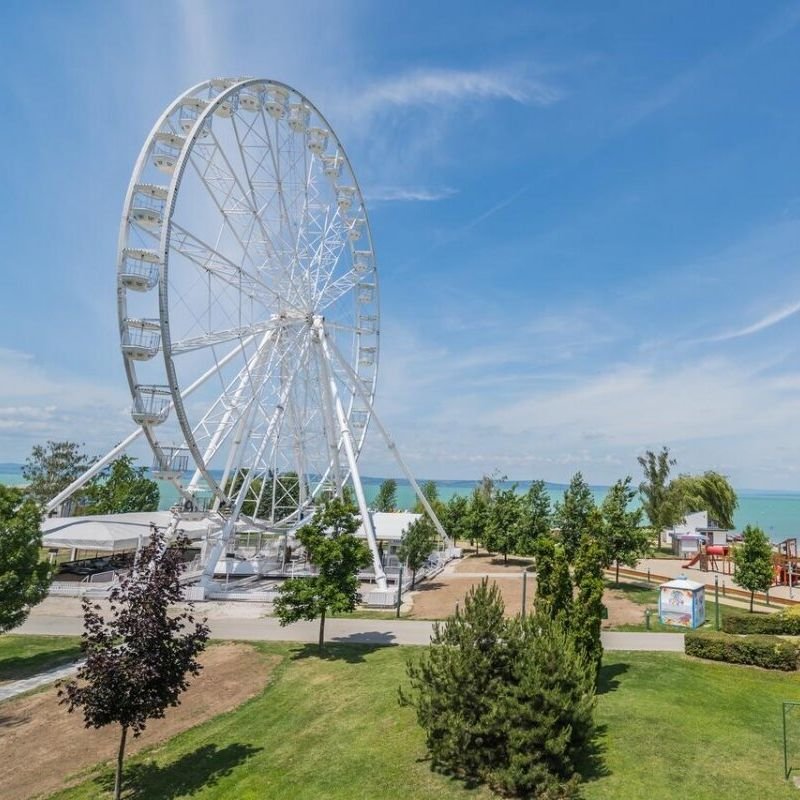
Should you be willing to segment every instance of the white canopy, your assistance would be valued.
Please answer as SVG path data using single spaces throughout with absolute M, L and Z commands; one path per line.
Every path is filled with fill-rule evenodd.
M 413 522 L 420 518 L 420 514 L 405 512 L 373 512 L 371 515 L 376 539 L 386 541 L 400 541 L 404 533 Z M 355 534 L 360 538 L 367 538 L 363 523 Z
M 88 550 L 114 553 L 135 550 L 141 541 L 149 539 L 151 522 L 160 528 L 166 528 L 172 520 L 170 511 L 157 511 L 108 515 L 49 518 L 42 523 L 42 543 L 44 547 Z M 194 520 L 182 520 L 177 527 L 191 540 L 205 539 L 206 534 L 220 527 L 207 519 Z

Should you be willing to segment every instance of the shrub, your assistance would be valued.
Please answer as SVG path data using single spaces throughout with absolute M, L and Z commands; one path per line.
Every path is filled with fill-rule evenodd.
M 738 636 L 725 633 L 709 632 L 692 632 L 685 635 L 685 651 L 687 655 L 735 664 L 752 665 L 770 669 L 789 671 L 797 670 L 798 662 L 798 645 L 793 642 L 773 636 L 761 635 Z
M 796 614 L 790 614 L 783 612 L 775 614 L 764 614 L 732 615 L 727 617 L 723 620 L 722 627 L 725 632 L 733 634 L 762 634 L 800 636 L 800 616 Z

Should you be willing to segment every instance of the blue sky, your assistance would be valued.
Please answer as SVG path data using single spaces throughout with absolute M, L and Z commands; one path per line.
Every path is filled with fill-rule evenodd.
M 343 141 L 368 199 L 382 290 L 382 352 L 377 408 L 419 476 L 469 479 L 496 468 L 512 477 L 564 481 L 578 468 L 595 484 L 637 471 L 636 454 L 668 443 L 685 471 L 719 468 L 740 486 L 800 489 L 800 2 L 546 3 L 217 3 L 181 2 L 3 4 L 0 14 L 4 36 L 0 72 L 8 119 L 2 129 L 4 202 L 0 223 L 0 461 L 23 461 L 34 442 L 70 437 L 101 453 L 130 431 L 129 400 L 118 345 L 115 299 L 115 259 L 120 210 L 134 160 L 157 115 L 176 94 L 210 75 L 250 75 L 281 80 L 301 90 L 322 109 Z M 367 474 L 398 474 L 374 435 L 363 457 Z

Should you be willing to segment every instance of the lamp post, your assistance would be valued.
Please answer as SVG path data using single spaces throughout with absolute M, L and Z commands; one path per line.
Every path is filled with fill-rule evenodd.
M 718 631 L 720 628 L 720 616 L 719 593 L 719 576 L 715 574 L 715 629 Z
M 397 599 L 396 610 L 396 618 L 400 618 L 402 599 L 402 591 L 403 585 L 402 581 L 403 577 L 403 566 L 401 563 L 398 578 Z

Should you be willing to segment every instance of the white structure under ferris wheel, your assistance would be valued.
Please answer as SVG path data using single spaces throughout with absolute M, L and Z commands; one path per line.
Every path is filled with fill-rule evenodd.
M 366 206 L 350 162 L 331 126 L 309 100 L 286 84 L 264 79 L 205 80 L 179 97 L 162 113 L 142 148 L 128 188 L 120 231 L 117 270 L 120 337 L 137 430 L 48 506 L 52 509 L 141 434 L 154 452 L 154 471 L 177 486 L 185 510 L 200 510 L 219 521 L 219 532 L 205 562 L 209 576 L 239 526 L 284 531 L 296 526 L 320 497 L 352 484 L 373 556 L 376 578 L 382 589 L 386 584 L 356 462 L 372 420 L 435 521 L 433 513 L 374 411 L 380 329 L 378 277 Z

